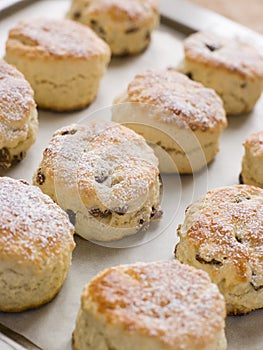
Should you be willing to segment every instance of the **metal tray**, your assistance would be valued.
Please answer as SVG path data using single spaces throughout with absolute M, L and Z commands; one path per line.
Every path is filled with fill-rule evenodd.
M 83 286 L 97 273 L 103 269 L 113 265 L 132 263 L 138 261 L 152 261 L 166 259 L 173 259 L 173 252 L 177 239 L 175 232 L 177 225 L 183 221 L 185 207 L 208 189 L 238 183 L 238 176 L 240 171 L 243 152 L 242 142 L 249 132 L 263 129 L 262 115 L 263 101 L 262 97 L 251 114 L 229 118 L 229 125 L 221 139 L 221 149 L 214 162 L 201 172 L 192 176 L 163 176 L 164 192 L 162 203 L 165 213 L 162 222 L 156 227 L 151 228 L 150 234 L 143 234 L 125 244 L 99 245 L 76 237 L 77 246 L 74 252 L 70 273 L 61 291 L 53 301 L 38 309 L 16 314 L 0 313 L 0 322 L 27 337 L 44 350 L 71 350 L 71 337 L 80 303 L 80 297 Z M 39 134 L 36 142 L 22 162 L 5 174 L 15 178 L 23 178 L 31 182 L 32 176 L 40 161 L 44 149 L 54 131 L 60 127 L 81 120 L 94 118 L 106 113 L 110 114 L 110 106 L 114 97 L 124 89 L 135 74 L 147 68 L 164 68 L 168 66 L 176 66 L 183 56 L 182 41 L 186 34 L 198 29 L 223 28 L 231 35 L 239 35 L 254 42 L 258 47 L 262 47 L 262 37 L 243 27 L 212 13 L 201 10 L 197 6 L 192 7 L 184 1 L 161 0 L 162 24 L 154 33 L 150 47 L 142 54 L 132 58 L 113 59 L 105 76 L 102 81 L 97 99 L 90 107 L 82 111 L 71 113 L 56 113 L 39 111 Z M 228 350 L 263 350 L 263 311 L 259 310 L 242 317 L 227 317 L 226 330 L 228 342 Z M 3 57 L 5 42 L 9 30 L 18 20 L 44 16 L 62 18 L 69 7 L 70 2 L 66 0 L 31 1 L 30 6 L 17 6 L 0 13 L 0 55 Z

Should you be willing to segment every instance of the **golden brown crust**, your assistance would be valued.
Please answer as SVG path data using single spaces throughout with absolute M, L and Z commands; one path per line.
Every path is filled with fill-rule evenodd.
M 246 149 L 249 149 L 252 154 L 253 152 L 253 155 L 259 157 L 263 157 L 263 132 L 261 131 L 262 132 L 258 132 L 250 134 L 245 140 L 243 145 L 244 145 Z
M 91 307 L 95 307 L 98 316 L 105 316 L 108 324 L 113 325 L 121 323 L 123 328 L 129 332 L 138 331 L 151 337 L 157 337 L 165 344 L 169 346 L 180 343 L 182 348 L 189 348 L 202 349 L 212 342 L 214 337 L 224 326 L 225 308 L 223 299 L 215 285 L 211 284 L 207 274 L 175 261 L 164 261 L 153 263 L 139 263 L 128 266 L 122 266 L 107 269 L 94 278 L 84 290 L 82 296 L 82 307 L 84 311 L 89 311 Z
M 45 19 L 32 20 L 27 22 L 23 21 L 19 22 L 14 28 L 10 30 L 6 46 L 7 51 L 15 51 L 17 55 L 22 55 L 32 59 L 36 58 L 49 59 L 63 59 L 67 58 L 74 59 L 83 59 L 87 60 L 99 56 L 105 55 L 105 52 L 109 51 L 107 44 L 102 41 L 93 31 L 79 23 L 70 20 L 62 19 Z
M 184 47 L 186 60 L 200 63 L 210 68 L 227 70 L 227 72 L 240 75 L 242 78 L 254 80 L 255 79 L 263 79 L 263 55 L 252 46 L 235 40 L 222 37 L 212 33 L 199 32 L 188 37 L 184 42 Z
M 194 82 L 182 74 L 170 69 L 165 70 L 148 70 L 141 74 L 136 75 L 132 82 L 129 84 L 127 92 L 128 94 L 127 102 L 155 105 L 160 111 L 160 113 L 156 113 L 161 122 L 169 124 L 175 123 L 182 127 L 190 127 L 193 131 L 200 129 L 203 131 L 214 129 L 223 129 L 227 124 L 226 118 L 221 99 L 218 96 L 212 89 L 205 88 L 201 83 Z
M 16 140 L 25 139 L 28 133 L 26 125 L 29 121 L 32 109 L 36 106 L 33 97 L 33 92 L 29 84 L 25 79 L 22 73 L 21 73 L 14 67 L 10 65 L 3 60 L 0 60 L 0 133 L 0 148 L 5 146 L 12 145 Z
M 202 206 L 196 218 L 194 218 L 187 231 L 189 242 L 194 246 L 197 253 L 197 260 L 209 262 L 214 265 L 231 264 L 234 268 L 236 276 L 234 277 L 237 282 L 243 282 L 250 281 L 252 270 L 252 281 L 257 289 L 257 278 L 263 275 L 263 255 L 262 251 L 263 239 L 262 229 L 263 225 L 263 190 L 254 186 L 238 185 L 209 191 L 202 202 Z
M 5 177 L 0 178 L 0 229 L 1 233 L 0 237 L 1 257 L 2 262 L 9 261 L 14 259 L 25 266 L 28 264 L 36 269 L 42 269 L 46 262 L 56 260 L 60 254 L 68 254 L 75 246 L 73 238 L 74 231 L 73 227 L 69 222 L 67 214 L 61 209 L 47 196 L 42 193 L 37 187 L 31 186 L 24 181 L 20 181 Z

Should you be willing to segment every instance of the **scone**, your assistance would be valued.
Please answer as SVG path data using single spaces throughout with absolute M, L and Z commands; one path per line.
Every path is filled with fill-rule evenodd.
M 76 0 L 72 0 L 71 8 L 68 14 L 69 18 L 82 23 L 90 27 L 103 39 L 109 44 L 113 55 L 120 55 L 137 54 L 146 48 L 149 44 L 151 37 L 151 32 L 157 27 L 159 23 L 158 0 Z
M 116 240 L 135 233 L 142 229 L 146 229 L 150 221 L 159 219 L 162 214 L 160 207 L 160 189 L 158 161 L 153 152 L 142 137 L 131 130 L 115 123 L 104 121 L 94 121 L 81 125 L 74 124 L 63 128 L 55 132 L 48 146 L 43 153 L 43 158 L 39 168 L 36 172 L 33 180 L 35 185 L 39 186 L 43 192 L 51 196 L 63 209 L 67 211 L 72 221 L 75 225 L 76 232 L 84 238 L 105 241 Z
M 86 350 L 103 349 L 126 350 L 220 350 L 226 349 L 226 340 L 224 332 L 225 305 L 224 300 L 215 284 L 212 284 L 207 274 L 175 261 L 161 261 L 149 263 L 138 263 L 131 265 L 124 265 L 107 269 L 95 276 L 88 285 L 84 288 L 81 299 L 81 306 L 77 318 L 75 330 L 73 334 L 73 350 Z
M 263 87 L 263 55 L 254 48 L 248 44 L 245 44 L 233 39 L 229 39 L 210 33 L 199 32 L 191 35 L 184 42 L 185 59 L 183 71 L 194 80 L 202 83 L 206 86 L 214 89 L 220 96 L 223 100 L 225 109 L 227 114 L 236 114 L 245 113 L 251 111 L 261 94 Z
M 263 188 L 263 132 L 251 133 L 246 139 L 244 143 L 245 153 L 243 157 L 242 164 L 241 179 L 242 183 L 257 186 Z
M 60 290 L 70 267 L 72 251 L 75 245 L 73 238 L 74 230 L 67 216 L 49 197 L 45 195 L 35 186 L 31 186 L 24 181 L 1 177 L 0 182 L 0 293 L 0 311 L 9 312 L 16 312 L 37 307 L 50 301 Z
M 254 186 L 242 185 L 237 185 L 208 191 L 204 197 L 199 199 L 187 208 L 184 223 L 178 227 L 178 233 L 180 240 L 176 247 L 175 254 L 176 258 L 182 262 L 203 270 L 209 273 L 212 281 L 217 284 L 226 301 L 227 310 L 228 314 L 244 314 L 256 309 L 263 307 L 263 208 L 263 190 Z
M 36 107 L 33 96 L 33 92 L 29 84 L 18 70 L 4 61 L 0 59 L 0 169 L 6 169 L 24 158 L 28 150 L 35 141 L 38 129 L 38 119 Z
M 5 59 L 10 63 L 14 64 L 25 76 L 30 83 L 35 93 L 35 97 L 38 107 L 48 109 L 59 111 L 65 111 L 83 108 L 91 103 L 95 98 L 98 91 L 100 80 L 104 73 L 107 65 L 110 59 L 110 50 L 107 44 L 103 41 L 90 29 L 78 23 L 69 20 L 47 19 L 37 19 L 24 22 L 20 21 L 14 28 L 10 30 L 8 39 L 6 45 L 6 52 Z
M 221 99 L 217 95 L 212 89 L 205 88 L 199 83 L 194 82 L 182 74 L 170 69 L 165 70 L 148 70 L 135 76 L 124 92 L 115 99 L 112 111 L 112 119 L 131 128 L 143 136 L 148 142 L 152 143 L 160 162 L 160 171 L 167 173 L 175 172 L 189 174 L 197 171 L 213 160 L 218 151 L 219 138 L 227 123 Z

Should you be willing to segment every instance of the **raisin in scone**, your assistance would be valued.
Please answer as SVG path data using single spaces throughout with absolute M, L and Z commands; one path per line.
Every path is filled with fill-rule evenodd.
M 178 233 L 180 240 L 176 247 L 175 254 L 176 258 L 182 262 L 203 270 L 209 273 L 212 281 L 217 284 L 226 301 L 227 310 L 228 314 L 243 314 L 263 307 L 263 194 L 263 190 L 254 186 L 242 185 L 237 185 L 208 191 L 206 195 L 198 200 L 187 208 L 184 223 L 178 227 Z
M 263 188 L 263 131 L 260 132 L 252 133 L 245 139 L 244 143 L 245 153 L 243 157 L 242 162 L 241 181 L 245 184 L 257 186 Z
M 38 188 L 20 180 L 16 180 L 6 177 L 0 177 L 0 184 L 0 297 L 0 311 L 9 312 L 17 312 L 37 307 L 50 301 L 60 290 L 67 275 L 71 262 L 71 257 L 75 244 L 73 238 L 74 230 L 65 212 L 47 196 L 42 193 Z
M 32 89 L 21 73 L 14 67 L 10 65 L 3 60 L 0 60 L 0 169 L 6 169 L 24 158 L 28 150 L 35 141 L 38 129 L 38 117 Z
M 136 54 L 142 51 L 149 45 L 152 31 L 157 27 L 159 23 L 158 0 L 76 0 L 72 0 L 71 8 L 68 14 L 69 18 L 82 23 L 90 27 L 104 40 L 109 44 L 113 55 L 117 55 L 121 56 L 131 54 Z
M 41 18 L 18 22 L 10 31 L 6 45 L 6 52 L 5 59 L 10 63 L 14 64 L 25 76 L 30 83 L 35 93 L 35 97 L 38 107 L 48 109 L 59 111 L 65 111 L 83 108 L 90 104 L 95 98 L 97 94 L 100 81 L 105 71 L 110 59 L 110 50 L 107 44 L 102 40 L 90 29 L 80 24 L 70 20 L 48 19 Z
M 138 263 L 131 265 L 124 265 L 106 269 L 93 278 L 83 291 L 81 298 L 81 307 L 78 314 L 73 339 L 73 349 L 78 350 L 110 349 L 121 350 L 218 350 L 226 350 L 226 340 L 224 331 L 225 323 L 225 305 L 224 300 L 216 285 L 211 283 L 208 275 L 202 271 L 198 270 L 175 261 L 160 261 L 149 263 Z
M 103 121 L 93 121 L 81 125 L 74 124 L 63 128 L 55 132 L 43 154 L 43 158 L 39 167 L 34 176 L 34 184 L 40 187 L 43 192 L 51 196 L 62 208 L 68 212 L 78 234 L 87 239 L 94 239 L 104 241 L 116 240 L 135 233 L 148 225 L 150 221 L 161 217 L 160 202 L 160 188 L 158 164 L 158 160 L 143 138 L 131 130 L 116 123 Z
M 184 42 L 185 57 L 183 71 L 194 80 L 202 83 L 206 86 L 214 89 L 221 96 L 227 114 L 237 114 L 250 112 L 260 96 L 263 88 L 263 54 L 258 51 L 251 45 L 240 42 L 237 40 L 225 38 L 212 33 L 206 33 L 201 32 L 190 35 Z
M 202 84 L 194 82 L 184 75 L 172 69 L 156 70 L 151 69 L 135 76 L 124 92 L 115 98 L 112 113 L 112 119 L 131 128 L 143 136 L 151 143 L 159 159 L 161 172 L 169 173 L 174 172 L 185 174 L 193 173 L 201 169 L 213 160 L 219 149 L 219 139 L 223 129 L 227 126 L 227 122 L 221 99 L 212 89 L 205 88 Z

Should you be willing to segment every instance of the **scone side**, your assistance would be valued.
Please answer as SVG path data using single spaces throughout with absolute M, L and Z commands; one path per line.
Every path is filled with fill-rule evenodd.
M 6 169 L 14 165 L 18 162 L 24 159 L 28 150 L 29 150 L 31 146 L 35 143 L 38 131 L 38 114 L 35 105 L 30 108 L 30 116 L 28 121 L 24 127 L 27 131 L 27 135 L 26 138 L 20 141 L 16 145 L 12 142 L 12 146 L 6 146 L 0 150 L 1 154 L 0 159 L 0 168 Z
M 5 59 L 10 63 L 14 64 L 25 76 L 30 83 L 35 93 L 35 99 L 38 107 L 45 109 L 49 109 L 61 112 L 81 109 L 89 105 L 95 98 L 98 92 L 100 80 L 104 74 L 109 63 L 111 54 L 108 45 L 93 32 L 88 28 L 69 20 L 60 21 L 58 20 L 42 20 L 38 23 L 35 21 L 18 23 L 16 27 L 10 30 L 8 39 L 6 43 L 6 52 Z M 67 46 L 64 46 L 65 37 L 69 41 Z M 50 24 L 50 31 L 43 30 Z M 61 30 L 56 30 L 60 22 L 61 22 Z M 83 38 L 82 43 L 80 38 Z
M 256 132 L 258 133 L 253 133 L 248 136 L 243 144 L 245 152 L 242 159 L 242 167 L 241 174 L 243 181 L 243 183 L 263 188 L 263 170 L 262 165 L 263 155 L 262 132 Z
M 55 265 L 51 266 L 44 272 L 36 271 L 34 266 L 24 267 L 19 264 L 15 264 L 6 262 L 2 262 L 0 271 L 1 275 L 0 286 L 1 290 L 0 309 L 3 312 L 19 312 L 40 307 L 40 306 L 49 302 L 57 295 L 62 288 L 68 273 L 71 263 L 71 258 L 65 254 L 58 259 Z M 27 296 L 19 290 L 27 287 Z M 41 274 L 41 280 L 39 280 L 38 274 Z M 21 281 L 19 278 L 21 275 Z
M 256 79 L 248 77 L 244 77 L 236 72 L 231 72 L 223 67 L 209 67 L 204 63 L 200 62 L 196 62 L 186 56 L 184 63 L 183 71 L 193 79 L 209 87 L 214 89 L 223 100 L 225 109 L 227 114 L 237 114 L 250 112 L 254 107 L 261 94 L 263 87 L 263 79 Z
M 35 99 L 38 107 L 45 109 L 51 109 L 59 112 L 73 110 L 81 109 L 93 102 L 97 95 L 99 88 L 100 80 L 105 73 L 110 58 L 109 54 L 103 57 L 94 58 L 93 60 L 55 60 L 50 62 L 47 60 L 31 59 L 25 56 L 18 56 L 7 50 L 6 56 L 6 60 L 10 63 L 14 64 L 18 69 L 22 71 L 26 78 L 30 83 L 35 93 Z

